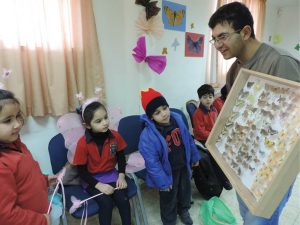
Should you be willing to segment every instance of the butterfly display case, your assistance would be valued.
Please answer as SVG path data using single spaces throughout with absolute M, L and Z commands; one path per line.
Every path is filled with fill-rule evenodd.
M 300 170 L 300 139 L 300 84 L 295 82 L 269 75 L 245 69 L 241 69 L 207 141 L 206 144 L 210 152 L 231 182 L 234 187 L 250 210 L 255 215 L 267 218 L 271 216 L 286 192 L 295 179 Z

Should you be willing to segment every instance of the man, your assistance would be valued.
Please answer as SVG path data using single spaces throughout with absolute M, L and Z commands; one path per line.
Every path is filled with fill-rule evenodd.
M 222 6 L 212 15 L 209 21 L 209 26 L 212 30 L 212 38 L 211 42 L 219 52 L 223 55 L 224 59 L 229 59 L 235 57 L 236 61 L 231 66 L 226 76 L 226 83 L 227 91 L 229 92 L 240 69 L 244 68 L 276 76 L 295 81 L 300 82 L 300 62 L 288 53 L 274 48 L 264 43 L 258 41 L 255 37 L 253 26 L 253 18 L 249 10 L 244 4 L 238 2 L 234 2 Z M 239 196 L 237 196 L 241 215 L 244 220 L 244 225 L 277 225 L 279 220 L 280 213 L 288 200 L 292 189 L 292 185 L 281 201 L 279 205 L 271 217 L 268 219 L 256 216 L 251 213 Z

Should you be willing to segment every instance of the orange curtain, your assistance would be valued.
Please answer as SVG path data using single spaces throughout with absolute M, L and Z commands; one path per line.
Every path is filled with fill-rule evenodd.
M 220 88 L 224 85 L 226 81 L 226 74 L 229 69 L 231 65 L 235 60 L 235 58 L 228 60 L 224 60 L 222 55 L 211 45 L 209 50 L 211 55 L 210 59 L 212 59 L 207 62 L 211 70 L 207 70 L 206 77 L 206 83 L 216 83 Z M 244 3 L 250 10 L 254 20 L 254 28 L 256 37 L 259 41 L 263 35 L 263 29 L 265 17 L 266 0 L 218 0 L 217 4 L 217 8 L 223 5 L 231 2 L 235 2 L 235 1 Z
M 79 103 L 75 95 L 81 92 L 83 96 L 88 97 L 95 95 L 95 90 L 102 90 L 100 93 L 100 98 L 105 101 L 104 90 L 104 79 L 99 47 L 95 23 L 91 0 L 17 0 L 13 1 L 0 1 L 0 71 L 3 70 L 2 82 L 5 86 L 5 88 L 15 93 L 24 107 L 24 113 L 27 115 L 38 116 L 44 116 L 48 114 L 58 116 L 73 110 Z

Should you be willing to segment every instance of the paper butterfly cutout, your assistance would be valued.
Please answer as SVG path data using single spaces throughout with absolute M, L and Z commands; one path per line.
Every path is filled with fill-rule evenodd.
M 141 12 L 138 18 L 135 23 L 137 31 L 137 36 L 139 37 L 146 34 L 149 35 L 151 35 L 157 39 L 159 39 L 162 37 L 163 33 L 163 23 L 161 19 L 162 18 L 156 17 L 157 16 L 151 18 L 148 20 L 146 20 L 145 16 L 145 12 Z
M 152 17 L 157 15 L 159 13 L 160 9 L 160 8 L 156 6 L 156 5 L 158 1 L 149 2 L 152 0 L 136 0 L 135 3 L 135 4 L 144 6 L 145 8 L 146 15 L 146 19 L 148 20 Z
M 170 8 L 167 6 L 164 7 L 164 12 L 168 20 L 168 22 L 170 26 L 177 26 L 181 25 L 182 22 L 185 16 L 185 10 L 174 11 Z
M 295 46 L 294 50 L 295 48 L 298 52 L 300 49 L 300 44 L 299 43 Z
M 168 54 L 167 48 L 165 46 L 162 50 L 162 54 Z
M 164 70 L 166 66 L 166 56 L 146 56 L 146 43 L 145 36 L 141 36 L 138 40 L 137 42 L 137 46 L 133 49 L 133 53 L 132 54 L 135 60 L 139 63 L 143 61 L 145 61 L 153 71 L 159 74 L 161 74 Z
M 198 40 L 194 41 L 188 34 L 187 36 L 187 41 L 188 47 L 190 52 L 195 52 L 199 54 L 201 50 L 201 48 L 200 44 L 202 43 L 203 39 L 203 37 L 200 37 Z
M 3 68 L 3 70 L 2 77 L 5 78 L 9 77 L 12 73 L 12 70 L 11 69 Z
M 176 51 L 177 46 L 179 46 L 180 45 L 177 39 L 178 38 L 175 38 L 171 46 L 175 49 L 173 50 Z
M 84 98 L 83 94 L 81 93 L 83 92 L 80 92 L 76 94 L 75 97 L 80 101 L 82 101 Z

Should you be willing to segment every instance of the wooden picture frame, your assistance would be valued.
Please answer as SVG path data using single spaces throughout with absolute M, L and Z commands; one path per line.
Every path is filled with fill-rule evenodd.
M 277 207 L 283 197 L 295 179 L 300 170 L 300 90 L 300 83 L 261 73 L 245 69 L 241 69 L 212 130 L 206 144 L 211 154 L 224 172 L 240 196 L 252 213 L 258 216 L 269 218 Z

